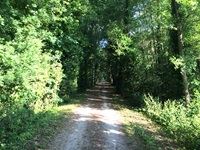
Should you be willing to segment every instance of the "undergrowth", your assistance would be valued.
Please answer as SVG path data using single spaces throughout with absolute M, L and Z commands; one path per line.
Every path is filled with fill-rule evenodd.
M 75 97 L 71 98 L 70 103 L 67 104 L 51 108 L 46 109 L 42 111 L 36 112 L 31 111 L 24 108 L 3 119 L 0 123 L 0 149 L 3 150 L 14 150 L 39 149 L 45 149 L 48 145 L 48 144 L 51 139 L 63 125 L 63 120 L 70 116 L 72 110 L 76 108 L 78 103 L 79 103 L 84 100 L 85 96 L 82 94 L 80 94 Z
M 133 136 L 137 136 L 140 140 L 142 147 L 141 145 L 141 149 L 155 150 L 160 148 L 159 147 L 157 143 L 156 138 L 153 133 L 148 132 L 145 128 L 138 124 L 133 123 L 135 122 L 130 122 L 132 123 L 129 123 L 126 125 L 129 130 L 131 130 L 128 132 L 132 132 Z
M 23 114 L 31 113 L 26 110 L 24 110 L 16 115 L 14 114 L 7 119 L 8 120 L 3 120 L 3 121 L 0 126 L 1 126 L 1 149 L 10 149 L 14 150 L 21 149 L 27 149 L 30 145 L 33 149 L 34 148 L 38 146 L 41 147 L 41 145 L 38 145 L 38 141 L 36 134 L 40 133 L 40 135 L 52 134 L 54 131 L 46 133 L 46 129 L 50 128 L 55 125 L 56 122 L 64 117 L 63 115 L 59 114 L 59 112 L 57 108 L 53 108 L 55 109 L 47 110 L 34 114 L 32 111 L 32 115 L 27 116 Z M 35 135 L 36 139 L 34 140 L 32 139 Z
M 132 145 L 136 145 L 136 149 L 155 150 L 167 149 L 171 150 L 177 149 L 175 150 L 181 149 L 178 143 L 177 143 L 169 136 L 162 131 L 159 126 L 142 114 L 139 109 L 135 109 L 132 107 L 130 107 L 129 102 L 128 102 L 124 99 L 120 98 L 120 96 L 115 96 L 113 100 L 118 102 L 113 104 L 113 108 L 119 111 L 124 121 L 125 131 L 132 140 Z
M 153 97 L 149 95 L 150 96 L 145 96 L 145 101 L 146 105 L 144 111 L 151 119 L 161 125 L 165 131 L 174 137 L 178 142 L 182 143 L 185 148 L 195 150 L 200 149 L 200 104 L 198 100 L 193 100 L 193 102 L 187 108 L 184 104 L 184 102 L 170 101 L 166 101 L 163 105 L 160 103 L 158 98 L 153 98 Z

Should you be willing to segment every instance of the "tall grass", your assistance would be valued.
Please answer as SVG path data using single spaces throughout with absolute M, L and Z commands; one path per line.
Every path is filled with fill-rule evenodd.
M 158 98 L 153 98 L 152 96 L 148 95 L 147 97 L 146 95 L 144 100 L 146 105 L 145 106 L 144 110 L 147 115 L 156 122 L 162 126 L 165 131 L 169 133 L 178 141 L 183 144 L 184 147 L 188 149 L 200 149 L 200 103 L 198 99 L 193 100 L 189 107 L 185 107 L 184 102 L 178 101 L 172 101 L 168 100 L 163 104 L 160 103 Z

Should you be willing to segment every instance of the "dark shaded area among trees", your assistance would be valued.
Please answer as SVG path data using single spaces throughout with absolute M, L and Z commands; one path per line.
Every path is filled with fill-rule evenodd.
M 139 107 L 145 106 L 145 95 L 149 94 L 161 103 L 163 109 L 166 103 L 175 101 L 181 105 L 183 105 L 187 112 L 194 111 L 187 116 L 194 119 L 192 124 L 188 125 L 188 133 L 191 126 L 195 126 L 195 133 L 187 136 L 192 137 L 193 147 L 200 134 L 199 120 L 200 104 L 199 100 L 200 92 L 200 45 L 199 41 L 200 37 L 200 5 L 198 0 L 127 0 L 39 0 L 1 0 L 0 3 L 0 74 L 0 123 L 0 139 L 3 139 L 0 144 L 4 145 L 8 137 L 7 132 L 15 132 L 18 134 L 24 131 L 14 131 L 14 126 L 21 125 L 35 113 L 43 111 L 47 108 L 63 102 L 67 102 L 68 97 L 78 91 L 84 91 L 89 88 L 92 88 L 96 83 L 106 80 L 112 83 L 116 88 L 116 92 L 124 97 L 132 106 Z M 183 138 L 182 141 L 189 142 Z

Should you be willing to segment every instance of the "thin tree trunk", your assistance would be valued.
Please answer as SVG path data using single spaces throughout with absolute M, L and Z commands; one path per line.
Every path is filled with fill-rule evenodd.
M 128 32 L 129 16 L 129 7 L 130 1 L 129 0 L 125 0 L 125 6 L 124 10 L 125 8 L 124 20 L 125 30 L 125 34 L 129 33 Z

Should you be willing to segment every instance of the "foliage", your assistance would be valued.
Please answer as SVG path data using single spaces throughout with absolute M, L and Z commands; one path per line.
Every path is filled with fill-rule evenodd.
M 41 113 L 50 108 L 57 105 L 61 100 L 58 96 L 65 96 L 75 92 L 77 87 L 77 78 L 82 51 L 82 46 L 79 42 L 83 32 L 76 32 L 79 28 L 79 21 L 86 10 L 85 5 L 87 1 L 77 1 L 45 0 L 40 1 L 36 0 L 32 0 L 26 1 L 22 0 L 18 1 L 14 0 L 4 0 L 0 2 L 1 7 L 0 14 L 0 35 L 0 90 L 0 128 L 2 129 L 0 133 L 0 146 L 7 148 L 12 149 L 12 142 L 21 141 L 30 137 L 32 134 L 30 127 L 37 122 L 37 113 Z M 15 137 L 19 134 L 19 138 Z
M 0 80 L 1 85 L 0 86 L 1 91 L 0 94 L 0 106 L 1 110 L 0 115 L 0 119 L 1 121 L 0 126 L 2 130 L 0 136 L 3 141 L 2 142 L 8 138 L 8 136 L 13 136 L 6 133 L 18 134 L 22 134 L 25 129 L 21 129 L 17 127 L 23 127 L 23 125 L 30 121 L 35 112 L 41 111 L 46 108 L 57 104 L 59 100 L 57 93 L 63 75 L 62 72 L 62 66 L 51 54 L 47 53 L 42 53 L 42 49 L 41 49 L 43 45 L 40 39 L 35 38 L 28 34 L 25 38 L 23 35 L 19 35 L 20 38 L 15 38 L 12 42 L 8 42 L 1 46 L 0 53 L 1 64 L 0 62 L 1 69 Z M 23 136 L 29 137 L 28 134 Z
M 200 104 L 198 99 L 193 101 L 188 108 L 181 103 L 176 101 L 167 101 L 162 105 L 157 98 L 153 98 L 152 96 L 148 95 L 149 96 L 145 96 L 145 101 L 146 105 L 144 111 L 147 115 L 155 121 L 163 126 L 163 129 L 175 137 L 178 141 L 182 142 L 187 149 L 198 149 L 200 148 L 199 141 L 198 143 L 200 136 L 200 125 L 199 127 L 200 119 Z
M 51 140 L 56 134 L 58 130 L 64 126 L 63 123 L 63 119 L 66 119 L 70 115 L 72 110 L 76 108 L 76 105 L 72 104 L 70 105 L 60 106 L 53 109 L 46 109 L 45 111 L 41 111 L 35 114 L 31 111 L 28 112 L 25 108 L 24 110 L 24 108 L 19 111 L 17 115 L 13 113 L 11 117 L 10 115 L 10 120 L 4 120 L 3 125 L 1 121 L 1 135 L 5 135 L 1 138 L 1 143 L 0 148 L 3 149 L 10 149 L 14 150 L 21 149 L 23 150 L 28 149 L 44 149 L 48 148 L 48 145 Z M 12 126 L 12 130 L 7 130 L 7 129 Z M 2 132 L 6 131 L 6 133 L 2 133 Z
M 2 131 L 1 137 L 4 139 L 4 132 L 14 129 L 14 121 L 26 120 L 20 112 L 27 112 L 28 116 L 57 104 L 61 101 L 66 102 L 71 102 L 70 95 L 73 95 L 77 90 L 82 91 L 92 87 L 98 82 L 105 79 L 111 82 L 116 86 L 116 92 L 119 93 L 129 101 L 131 105 L 139 107 L 144 106 L 144 99 L 143 94 L 149 93 L 155 97 L 159 97 L 159 101 L 166 105 L 163 106 L 158 102 L 147 105 L 147 107 L 151 107 L 155 106 L 157 110 L 169 112 L 168 107 L 174 111 L 162 117 L 167 120 L 159 120 L 165 125 L 170 120 L 167 116 L 172 116 L 177 113 L 184 116 L 180 119 L 183 123 L 177 123 L 181 130 L 185 127 L 187 134 L 191 125 L 188 120 L 195 123 L 194 127 L 197 128 L 198 119 L 188 112 L 197 111 L 199 105 L 197 101 L 199 93 L 200 64 L 199 49 L 200 25 L 199 12 L 200 3 L 196 0 L 165 0 L 161 1 L 157 0 L 117 0 L 113 1 L 91 0 L 30 0 L 26 1 L 22 0 L 2 0 L 0 3 L 0 73 L 0 121 L 4 124 L 5 122 L 9 124 L 8 128 Z M 173 101 L 166 101 L 169 99 L 183 99 L 187 94 L 192 101 L 189 108 L 180 104 L 180 105 Z M 180 141 L 187 141 L 185 137 L 180 135 Z M 175 131 L 179 135 L 178 129 L 172 124 Z M 175 119 L 171 121 L 178 122 Z
M 176 150 L 182 149 L 181 145 L 175 141 L 172 140 L 175 139 L 171 136 L 168 136 L 161 128 L 159 125 L 152 121 L 146 116 L 141 112 L 141 109 L 136 109 L 132 107 L 131 107 L 129 103 L 127 103 L 127 100 L 118 95 L 114 95 L 114 101 L 118 102 L 112 105 L 112 107 L 120 112 L 120 114 L 123 118 L 123 123 L 125 127 L 125 131 L 127 134 L 131 139 L 133 143 L 136 147 L 139 146 L 139 149 L 150 149 L 154 150 L 169 149 L 178 149 Z
M 116 92 L 121 94 L 134 106 L 142 106 L 145 99 L 146 112 L 158 122 L 180 141 L 192 147 L 198 149 L 199 131 L 199 113 L 195 114 L 191 114 L 191 112 L 198 112 L 199 103 L 197 99 L 199 91 L 199 27 L 199 2 L 196 0 L 183 0 L 179 1 L 173 0 L 170 1 L 166 0 L 160 1 L 144 0 L 140 1 L 134 0 L 124 0 L 121 6 L 117 6 L 118 1 L 110 2 L 105 6 L 113 6 L 113 10 L 118 7 L 121 7 L 120 11 L 112 13 L 112 18 L 108 15 L 104 15 L 104 27 L 105 37 L 108 43 L 104 49 L 108 54 L 108 63 L 107 67 L 109 71 L 108 73 L 111 78 L 112 83 L 116 86 Z M 150 93 L 154 97 L 159 97 L 155 101 L 148 97 L 144 98 L 142 94 Z M 188 107 L 186 107 L 182 97 L 185 97 Z M 186 100 L 191 97 L 191 102 Z
M 139 136 L 147 146 L 145 147 L 150 150 L 154 150 L 157 149 L 156 146 L 155 137 L 154 136 L 149 134 L 146 132 L 145 131 L 143 128 L 136 125 L 132 125 L 133 130 L 134 128 L 133 132 L 135 132 L 135 134 Z

